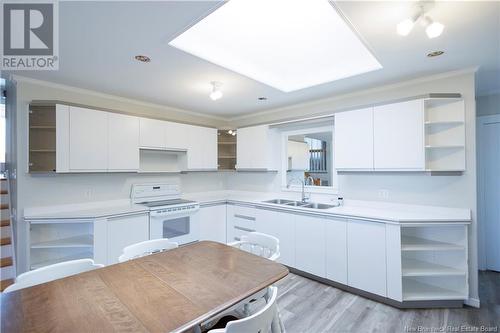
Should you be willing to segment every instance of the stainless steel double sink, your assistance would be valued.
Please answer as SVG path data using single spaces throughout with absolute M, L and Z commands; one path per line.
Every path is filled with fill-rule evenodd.
M 283 199 L 274 199 L 270 200 L 264 201 L 265 203 L 278 204 L 278 205 L 291 206 L 304 208 L 319 209 L 327 209 L 336 207 L 337 206 L 333 205 L 318 203 L 313 203 L 298 201 Z

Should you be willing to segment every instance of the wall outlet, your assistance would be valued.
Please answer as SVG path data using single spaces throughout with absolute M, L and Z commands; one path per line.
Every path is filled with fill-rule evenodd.
M 385 189 L 380 189 L 378 192 L 378 197 L 381 199 L 385 200 L 389 199 L 389 190 Z

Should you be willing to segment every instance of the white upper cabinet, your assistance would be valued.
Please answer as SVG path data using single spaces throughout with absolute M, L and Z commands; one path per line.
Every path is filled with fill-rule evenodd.
M 217 129 L 190 125 L 185 125 L 188 136 L 187 143 L 188 147 L 187 158 L 187 170 L 217 170 Z
M 410 101 L 379 106 L 374 107 L 373 117 L 374 129 L 373 133 L 374 159 L 374 169 L 396 170 L 400 169 L 405 170 L 425 170 L 424 125 L 424 109 L 423 100 L 413 100 Z
M 374 165 L 374 160 L 373 137 L 374 133 L 373 120 L 373 108 L 369 108 L 337 113 L 335 115 L 335 138 L 334 142 L 335 158 L 335 167 L 338 169 L 364 170 L 372 170 Z
M 140 118 L 140 147 L 149 148 L 162 149 L 166 149 L 166 137 L 165 124 L 166 122 L 159 120 L 144 118 Z
M 275 129 L 270 129 L 268 125 L 261 125 L 249 127 L 241 128 L 237 130 L 237 160 L 236 169 L 261 170 L 277 170 L 279 162 L 279 149 L 280 139 L 278 134 Z
M 188 131 L 189 125 L 179 123 L 171 122 L 163 122 L 165 135 L 165 145 L 167 149 L 178 150 L 187 150 L 188 146 L 188 135 L 189 135 Z
M 69 165 L 70 171 L 107 171 L 108 153 L 108 113 L 84 108 L 70 106 L 69 129 Z
M 138 171 L 139 167 L 139 118 L 131 116 L 113 113 L 108 113 L 108 171 Z

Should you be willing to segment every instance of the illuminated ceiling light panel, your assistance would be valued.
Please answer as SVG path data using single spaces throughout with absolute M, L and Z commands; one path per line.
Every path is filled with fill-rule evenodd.
M 278 89 L 285 92 L 293 91 L 383 68 L 335 6 L 325 0 L 230 0 L 171 41 L 170 45 L 191 54 Z

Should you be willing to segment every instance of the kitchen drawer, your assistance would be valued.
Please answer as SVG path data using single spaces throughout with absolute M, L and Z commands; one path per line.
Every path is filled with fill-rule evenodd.
M 238 241 L 242 238 L 240 237 L 246 235 L 253 231 L 256 231 L 253 229 L 249 229 L 241 227 L 236 226 L 234 227 L 233 228 L 233 239 L 227 241 L 230 241 L 228 242 Z
M 232 226 L 239 227 L 247 229 L 254 231 L 256 228 L 256 212 L 254 208 L 250 207 L 234 206 L 229 206 L 232 208 L 228 210 L 228 217 L 232 223 Z

